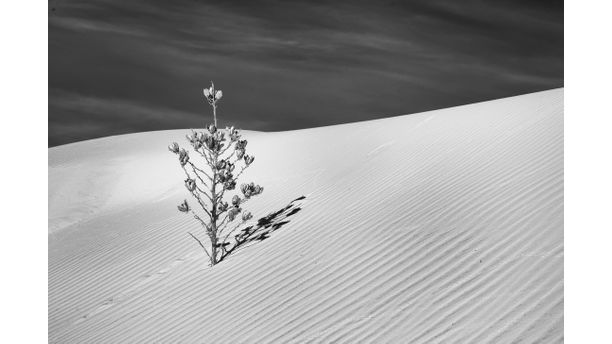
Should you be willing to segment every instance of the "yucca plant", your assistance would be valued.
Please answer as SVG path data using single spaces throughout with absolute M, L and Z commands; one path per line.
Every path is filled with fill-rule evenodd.
M 241 237 L 237 235 L 230 237 L 234 232 L 252 218 L 252 214 L 243 210 L 243 206 L 253 197 L 263 193 L 263 187 L 253 183 L 241 184 L 239 192 L 235 192 L 238 179 L 242 174 L 254 161 L 254 157 L 246 153 L 247 140 L 243 140 L 238 131 L 233 127 L 222 130 L 217 129 L 217 105 L 223 95 L 221 90 L 215 90 L 213 83 L 210 87 L 203 90 L 204 95 L 213 110 L 213 123 L 208 126 L 206 131 L 200 132 L 192 129 L 187 138 L 203 167 L 199 167 L 190 156 L 188 151 L 181 147 L 175 142 L 168 147 L 170 151 L 178 156 L 179 163 L 185 174 L 184 185 L 201 209 L 197 211 L 185 200 L 178 207 L 179 211 L 193 216 L 201 226 L 208 237 L 208 241 L 199 239 L 194 233 L 187 233 L 201 246 L 209 257 L 211 266 L 223 260 L 236 246 Z M 229 202 L 223 200 L 228 198 Z M 230 196 L 233 191 L 234 195 Z

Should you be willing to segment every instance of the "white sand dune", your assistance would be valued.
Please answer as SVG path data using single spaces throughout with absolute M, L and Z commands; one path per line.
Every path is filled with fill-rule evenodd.
M 255 163 L 241 181 L 255 181 L 266 188 L 248 207 L 257 218 L 279 209 L 302 194 L 301 211 L 288 218 L 290 222 L 261 242 L 248 246 L 213 268 L 206 267 L 205 254 L 186 232 L 199 230 L 193 219 L 176 211 L 176 205 L 188 197 L 176 157 L 165 148 L 173 140 L 185 145 L 184 130 L 142 133 L 87 141 L 49 149 L 49 341 L 59 343 L 451 343 L 563 343 L 563 203 L 563 88 L 521 96 L 387 119 L 279 133 L 242 132 L 249 141 L 248 150 L 256 156 Z

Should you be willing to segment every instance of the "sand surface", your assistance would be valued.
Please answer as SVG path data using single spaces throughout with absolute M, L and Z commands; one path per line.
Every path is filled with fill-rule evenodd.
M 177 159 L 165 147 L 174 140 L 187 147 L 184 130 L 141 133 L 81 142 L 49 149 L 49 342 L 62 343 L 563 343 L 563 204 L 563 88 L 538 93 L 394 118 L 278 133 L 242 132 L 257 160 L 240 181 L 256 181 L 266 190 L 247 207 L 257 218 L 277 210 L 303 194 L 298 211 L 268 239 L 245 248 L 213 268 L 206 267 L 205 254 L 186 232 L 202 233 L 195 221 L 175 208 L 187 196 Z

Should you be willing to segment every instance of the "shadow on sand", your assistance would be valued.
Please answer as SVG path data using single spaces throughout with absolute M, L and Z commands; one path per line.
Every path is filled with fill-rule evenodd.
M 304 195 L 293 200 L 286 206 L 279 210 L 259 219 L 256 224 L 247 227 L 241 230 L 240 233 L 234 236 L 235 242 L 231 248 L 225 250 L 225 246 L 221 245 L 222 255 L 217 263 L 221 263 L 225 258 L 238 250 L 247 246 L 251 243 L 262 241 L 270 237 L 271 234 L 290 222 L 288 218 L 301 211 L 301 201 L 305 199 Z

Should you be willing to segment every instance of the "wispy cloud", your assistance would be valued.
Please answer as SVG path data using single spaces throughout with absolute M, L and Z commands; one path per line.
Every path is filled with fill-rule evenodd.
M 181 128 L 186 123 L 190 123 L 194 127 L 202 127 L 204 122 L 201 114 L 187 112 L 120 99 L 104 98 L 83 95 L 75 93 L 57 91 L 51 93 L 49 105 L 51 111 L 62 114 L 58 119 L 50 122 L 50 144 L 53 145 L 53 138 L 63 136 L 81 140 L 101 136 L 121 134 L 137 131 L 166 129 L 173 128 Z
M 65 133 L 80 123 L 90 129 L 78 139 L 151 129 L 136 118 L 147 118 L 158 129 L 187 127 L 208 110 L 200 97 L 201 88 L 212 79 L 227 92 L 222 106 L 223 120 L 243 126 L 247 129 L 285 130 L 415 112 L 563 86 L 563 3 L 558 1 L 537 2 L 517 1 L 486 2 L 480 1 L 290 1 L 130 1 L 108 0 L 85 2 L 67 0 L 49 4 L 56 9 L 50 12 L 49 27 L 50 145 L 72 142 L 76 136 Z

